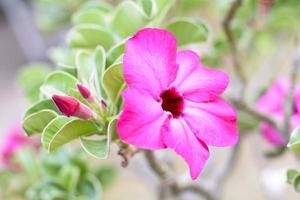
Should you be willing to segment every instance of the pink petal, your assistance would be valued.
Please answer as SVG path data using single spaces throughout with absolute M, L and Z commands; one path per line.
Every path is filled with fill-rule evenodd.
M 200 102 L 204 102 L 211 101 L 217 98 L 226 88 L 228 84 L 229 79 L 227 75 L 221 71 L 207 68 L 201 64 L 198 55 L 192 51 L 185 50 L 187 51 L 181 51 L 177 53 L 177 62 L 179 66 L 176 79 L 171 85 L 171 87 L 175 87 L 183 96 L 183 97 L 192 101 Z
M 156 29 L 145 28 L 138 32 L 130 39 L 126 43 L 126 48 L 123 60 L 124 76 L 127 83 L 129 87 L 133 87 L 140 90 L 144 90 L 148 92 L 156 99 L 158 99 L 160 94 L 164 89 L 168 87 L 171 82 L 175 79 L 178 66 L 177 67 L 176 60 L 176 40 L 174 36 L 169 32 L 164 30 Z
M 292 116 L 291 121 L 291 128 L 294 129 L 299 126 L 300 126 L 300 114 L 299 113 L 297 114 Z
M 207 146 L 203 142 L 198 140 L 190 129 L 187 125 L 184 120 L 172 118 L 172 119 L 166 121 L 166 123 L 162 130 L 162 134 L 164 142 L 168 147 L 174 149 L 177 154 L 184 158 L 188 165 L 190 170 L 190 174 L 192 179 L 196 179 L 199 175 L 203 168 L 209 156 L 209 151 Z
M 259 99 L 257 103 L 257 107 L 260 111 L 265 112 L 283 112 L 283 108 L 285 99 L 290 83 L 289 79 L 285 78 L 279 78 L 281 79 L 277 79 L 271 87 L 272 88 L 268 89 L 266 93 Z
M 124 105 L 124 109 L 118 121 L 117 127 L 120 138 L 125 142 L 136 146 L 141 148 L 150 149 L 155 149 L 166 148 L 162 141 L 160 130 L 165 120 L 168 116 L 163 111 L 159 102 L 155 101 L 147 92 L 142 93 L 132 88 L 129 88 L 123 91 Z
M 296 87 L 295 91 L 295 95 L 294 99 L 295 103 L 294 101 L 295 107 L 295 111 L 298 113 L 300 113 L 300 87 Z
M 281 146 L 285 145 L 285 141 L 281 134 L 274 128 L 269 124 L 264 122 L 261 124 L 261 128 L 262 134 L 266 141 L 267 141 L 271 144 L 275 146 L 277 146 L 281 147 Z
M 203 140 L 206 144 L 220 147 L 232 145 L 236 144 L 238 141 L 237 115 L 234 109 L 226 102 L 223 99 L 219 98 L 214 101 L 206 103 L 197 103 L 189 101 L 185 101 L 185 107 L 183 117 L 192 130 L 200 140 Z

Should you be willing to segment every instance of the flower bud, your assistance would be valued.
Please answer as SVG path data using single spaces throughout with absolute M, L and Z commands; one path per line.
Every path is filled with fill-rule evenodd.
M 93 115 L 91 110 L 86 106 L 80 102 L 75 98 L 71 96 L 53 95 L 52 98 L 54 102 L 58 108 L 64 115 L 69 116 L 67 117 L 74 116 L 83 119 L 91 119 Z
M 107 108 L 107 104 L 105 100 L 103 99 L 101 99 L 101 102 L 100 100 L 102 108 L 106 109 Z
M 79 91 L 83 98 L 88 99 L 91 95 L 91 91 L 90 93 L 89 89 L 82 85 L 78 83 L 77 86 L 78 91 Z

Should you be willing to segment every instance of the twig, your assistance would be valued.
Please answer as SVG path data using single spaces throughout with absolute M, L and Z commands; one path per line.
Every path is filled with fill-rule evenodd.
M 234 69 L 236 72 L 241 83 L 242 87 L 245 87 L 247 80 L 243 72 L 242 66 L 241 66 L 238 53 L 237 47 L 233 32 L 232 31 L 230 27 L 232 21 L 237 11 L 241 5 L 242 4 L 242 0 L 235 0 L 232 4 L 223 21 L 223 26 L 224 32 L 227 38 L 230 48 L 231 55 L 233 62 Z
M 294 107 L 294 95 L 297 76 L 298 71 L 300 64 L 300 47 L 298 47 L 298 49 L 296 51 L 295 57 L 292 69 L 290 74 L 290 78 L 291 82 L 288 92 L 286 96 L 284 108 L 284 131 L 286 140 L 288 140 L 289 139 L 290 127 L 291 122 L 290 124 L 291 117 L 293 113 Z
M 261 121 L 264 121 L 270 124 L 279 130 L 282 130 L 282 128 L 278 121 L 276 119 L 265 113 L 261 112 L 258 110 L 249 105 L 243 101 L 232 98 L 230 98 L 229 101 L 233 103 L 235 107 L 246 112 L 255 118 Z
M 166 177 L 166 173 L 167 175 L 166 171 L 161 165 L 155 157 L 154 153 L 151 151 L 145 151 L 145 157 L 149 165 L 153 171 L 157 174 L 160 179 L 165 179 Z
M 167 168 L 166 170 L 161 163 L 157 160 L 153 152 L 154 151 L 145 151 L 145 158 L 153 172 L 160 178 L 162 182 L 164 187 L 168 187 L 168 188 L 172 193 L 173 195 L 177 195 L 186 192 L 192 192 L 201 196 L 208 200 L 214 200 L 212 193 L 205 188 L 201 187 L 200 185 L 192 184 L 184 185 L 182 186 L 178 184 L 175 175 L 170 176 L 167 172 Z M 163 189 L 161 193 L 165 192 Z
M 239 141 L 232 149 L 232 150 L 228 159 L 227 160 L 227 161 L 219 171 L 218 173 L 217 171 L 216 177 L 214 181 L 216 185 L 214 187 L 215 194 L 214 195 L 217 200 L 219 196 L 222 191 L 222 186 L 230 174 L 234 169 L 234 167 L 238 158 L 239 153 L 241 145 L 242 139 L 242 138 L 246 136 L 240 136 Z

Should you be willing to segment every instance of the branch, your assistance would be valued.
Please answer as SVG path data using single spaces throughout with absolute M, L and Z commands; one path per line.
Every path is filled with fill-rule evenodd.
M 223 26 L 224 32 L 226 36 L 229 43 L 231 54 L 232 59 L 234 68 L 243 87 L 246 85 L 246 78 L 243 72 L 242 66 L 241 66 L 237 49 L 236 41 L 235 40 L 234 35 L 230 27 L 232 21 L 237 11 L 241 5 L 242 4 L 242 0 L 235 0 L 232 4 L 223 21 Z
M 282 128 L 278 121 L 274 118 L 267 114 L 263 113 L 249 105 L 243 101 L 238 100 L 233 98 L 228 99 L 239 109 L 244 111 L 251 115 L 255 118 L 261 121 L 264 121 L 270 124 L 275 127 L 279 130 L 282 130 Z
M 167 175 L 166 171 L 161 165 L 155 157 L 154 153 L 151 151 L 145 151 L 145 157 L 151 169 L 157 174 L 160 179 L 165 179 L 166 177 L 166 173 Z
M 287 93 L 285 101 L 284 110 L 284 127 L 283 127 L 285 135 L 286 140 L 288 140 L 289 139 L 290 127 L 291 122 L 290 124 L 291 117 L 293 113 L 294 107 L 294 95 L 297 76 L 300 64 L 300 47 L 298 47 L 298 49 L 296 51 L 295 57 L 292 70 L 291 69 L 290 78 L 291 82 L 288 93 Z
M 214 200 L 214 198 L 213 193 L 208 190 L 205 188 L 195 184 L 191 184 L 180 186 L 177 181 L 175 177 L 177 177 L 175 175 L 169 176 L 171 175 L 167 173 L 167 169 L 163 167 L 161 163 L 157 160 L 153 152 L 154 151 L 145 151 L 144 155 L 145 155 L 146 160 L 148 163 L 153 172 L 160 178 L 163 184 L 162 186 L 166 187 L 171 191 L 173 195 L 176 195 L 187 192 L 192 192 L 201 196 L 208 200 Z M 162 190 L 163 194 L 164 190 Z

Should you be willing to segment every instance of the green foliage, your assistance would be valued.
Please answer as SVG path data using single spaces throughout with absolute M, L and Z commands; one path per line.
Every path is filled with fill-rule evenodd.
M 80 152 L 72 150 L 72 153 L 62 149 L 50 154 L 43 152 L 37 153 L 30 147 L 16 153 L 15 160 L 18 164 L 18 171 L 0 170 L 1 185 L 0 189 L 1 193 L 1 198 L 10 199 L 31 199 L 35 200 L 46 199 L 52 200 L 57 199 L 67 200 L 66 199 L 82 200 L 86 199 L 97 200 L 102 199 L 103 188 L 107 188 L 116 178 L 116 169 L 110 165 L 99 165 L 90 161 L 87 163 L 87 157 Z
M 204 23 L 200 21 L 187 18 L 174 18 L 171 22 L 167 24 L 166 29 L 170 31 L 174 34 L 177 39 L 178 45 L 181 46 L 193 43 L 197 43 L 206 41 L 208 37 L 208 29 Z
M 111 101 L 114 105 L 117 105 L 119 99 L 121 94 L 122 89 L 125 87 L 125 81 L 124 81 L 122 65 L 121 63 L 116 63 L 109 67 L 104 73 L 102 78 L 102 82 L 103 86 Z
M 42 138 L 43 146 L 47 148 L 50 152 L 55 150 L 59 147 L 69 142 L 82 136 L 86 136 L 99 133 L 99 130 L 95 123 L 92 121 L 76 119 L 67 118 L 67 117 L 60 116 L 51 121 L 44 130 L 42 134 Z
M 77 10 L 82 3 L 86 1 L 87 0 L 50 0 L 52 1 L 46 0 L 34 0 L 33 2 L 35 10 L 36 20 L 38 26 L 42 31 L 49 32 L 55 31 L 64 26 L 68 25 L 70 22 L 72 14 Z
M 290 168 L 287 172 L 287 182 L 292 185 L 294 186 L 295 191 L 300 192 L 300 174 L 297 170 L 291 169 Z
M 56 72 L 52 72 L 46 79 L 44 83 L 41 87 L 40 89 L 43 95 L 44 95 L 49 98 L 51 98 L 53 94 L 65 95 L 69 95 L 71 90 L 76 88 L 76 84 L 77 82 L 76 78 L 69 74 L 65 72 L 61 71 L 54 71 Z
M 39 99 L 40 93 L 39 89 L 43 82 L 45 78 L 50 72 L 50 68 L 48 65 L 35 63 L 24 66 L 23 68 L 19 73 L 18 80 L 24 92 L 25 97 L 30 101 L 33 102 L 37 101 Z
M 289 142 L 287 146 L 296 153 L 299 154 L 300 152 L 300 127 L 297 127 L 296 130 L 295 128 L 291 134 Z
M 103 46 L 106 50 L 107 49 L 114 44 L 115 40 L 113 34 L 114 36 L 114 33 L 98 25 L 90 24 L 81 24 L 79 25 L 74 27 L 69 33 L 67 37 L 67 41 L 70 46 L 70 47 L 75 48 L 88 48 L 88 49 L 97 47 L 99 45 Z

